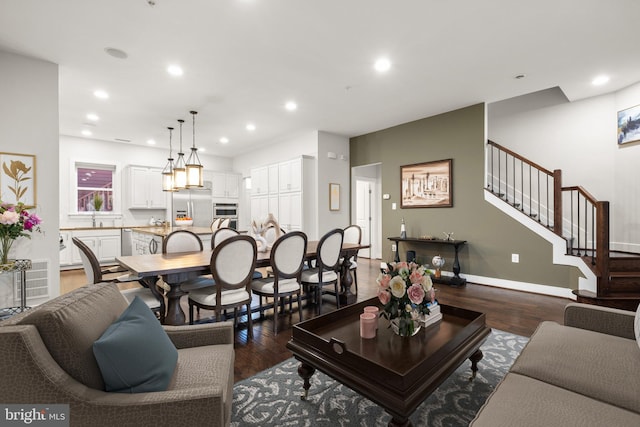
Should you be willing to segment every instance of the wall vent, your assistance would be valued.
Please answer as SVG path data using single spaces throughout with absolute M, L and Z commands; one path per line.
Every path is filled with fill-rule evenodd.
M 26 271 L 26 291 L 27 303 L 29 300 L 45 298 L 49 296 L 48 275 L 48 260 L 32 260 L 32 269 Z M 20 303 L 21 292 L 20 285 L 20 274 L 15 272 L 14 279 L 14 305 L 19 305 Z

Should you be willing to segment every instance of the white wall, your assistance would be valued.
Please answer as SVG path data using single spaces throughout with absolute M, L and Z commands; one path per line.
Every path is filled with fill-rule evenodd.
M 550 170 L 561 169 L 563 173 L 563 186 L 581 185 L 599 200 L 610 202 L 612 248 L 640 252 L 640 226 L 636 215 L 640 206 L 639 181 L 640 143 L 617 145 L 617 111 L 640 104 L 640 83 L 617 92 L 574 102 L 562 101 L 557 96 L 552 103 L 540 102 L 540 98 L 547 95 L 542 93 L 519 97 L 517 106 L 513 103 L 510 109 L 505 109 L 497 103 L 489 106 L 488 133 L 490 139 L 516 152 Z M 511 101 L 503 101 L 507 106 Z
M 91 218 L 74 215 L 69 216 L 75 209 L 74 203 L 71 192 L 75 175 L 75 166 L 76 162 L 116 165 L 114 184 L 114 191 L 121 196 L 114 199 L 114 213 L 121 213 L 121 221 L 125 226 L 142 225 L 146 224 L 152 215 L 156 218 L 166 218 L 167 211 L 161 210 L 130 210 L 123 207 L 125 187 L 124 168 L 128 165 L 136 165 L 154 167 L 162 169 L 167 164 L 168 150 L 164 149 L 114 142 L 94 140 L 62 135 L 60 139 L 60 223 L 62 227 L 77 226 L 91 226 Z M 206 171 L 231 171 L 231 161 L 226 158 L 199 153 L 200 159 Z M 101 219 L 105 226 L 114 224 L 114 216 L 106 216 Z
M 342 136 L 321 131 L 318 133 L 317 183 L 318 235 L 320 236 L 335 228 L 343 228 L 351 224 L 349 213 L 350 189 L 349 138 Z M 336 183 L 340 185 L 340 209 L 336 211 L 329 211 L 329 183 Z M 328 153 L 335 153 L 337 158 L 333 159 L 328 157 Z
M 47 260 L 49 264 L 48 273 L 49 297 L 56 297 L 59 293 L 59 278 L 58 207 L 59 203 L 58 190 L 58 124 L 59 120 L 58 105 L 58 66 L 52 63 L 0 51 L 0 151 L 24 154 L 32 154 L 36 156 L 36 212 L 43 220 L 42 229 L 44 233 L 34 233 L 32 239 L 21 238 L 14 243 L 11 257 Z M 14 306 L 12 288 L 7 285 L 10 275 L 0 276 L 0 307 Z M 30 300 L 28 304 L 36 304 L 43 301 Z

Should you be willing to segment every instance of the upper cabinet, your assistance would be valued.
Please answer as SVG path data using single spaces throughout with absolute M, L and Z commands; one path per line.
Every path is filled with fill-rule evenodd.
M 167 198 L 165 192 L 162 191 L 162 170 L 158 168 L 154 168 L 137 166 L 128 166 L 126 171 L 127 201 L 125 207 L 129 209 L 167 209 Z
M 269 167 L 265 166 L 263 167 L 255 168 L 251 170 L 251 195 L 254 196 L 260 195 L 264 195 L 268 194 L 269 190 Z
M 302 187 L 302 157 L 284 162 L 278 164 L 278 168 L 279 192 L 281 193 L 301 191 Z
M 228 198 L 237 199 L 239 196 L 240 180 L 240 176 L 239 174 L 223 172 L 212 172 L 212 196 L 215 198 Z

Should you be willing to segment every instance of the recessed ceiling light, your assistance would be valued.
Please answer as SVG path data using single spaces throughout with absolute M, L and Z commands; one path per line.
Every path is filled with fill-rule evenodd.
M 222 137 L 219 139 L 220 143 L 225 144 L 229 143 L 229 139 L 226 137 Z
M 109 98 L 109 94 L 105 91 L 100 89 L 94 91 L 94 96 L 95 96 L 100 99 L 107 99 Z
M 198 147 L 198 151 L 202 152 L 206 152 L 206 148 L 204 147 Z
M 256 130 L 256 126 L 252 123 L 248 123 L 246 126 L 247 131 L 248 131 L 252 132 Z
M 91 136 L 92 134 L 93 133 L 89 130 L 85 129 L 81 131 L 82 135 L 87 136 Z
M 125 59 L 129 56 L 128 55 L 127 53 L 119 49 L 108 47 L 104 49 L 107 54 L 115 58 L 121 59 Z
M 389 59 L 385 58 L 380 58 L 375 62 L 374 67 L 376 71 L 380 72 L 384 72 L 388 71 L 391 67 L 391 63 Z
M 295 111 L 297 108 L 297 104 L 293 101 L 288 101 L 285 105 L 285 109 L 289 111 Z
M 611 79 L 607 76 L 605 75 L 601 75 L 599 76 L 598 76 L 592 80 L 592 84 L 597 86 L 606 84 Z
M 88 113 L 86 116 L 87 119 L 91 121 L 97 121 L 99 120 L 99 116 L 93 113 Z
M 153 139 L 149 139 L 146 141 L 148 145 L 156 145 L 156 141 Z
M 182 76 L 183 74 L 183 69 L 179 66 L 174 64 L 169 66 L 168 65 L 167 71 L 170 75 L 175 76 Z

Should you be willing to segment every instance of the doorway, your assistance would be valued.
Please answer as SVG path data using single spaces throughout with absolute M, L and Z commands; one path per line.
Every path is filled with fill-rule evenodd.
M 353 198 L 352 223 L 359 225 L 362 231 L 362 243 L 370 245 L 370 249 L 363 250 L 359 251 L 359 256 L 364 258 L 381 259 L 381 236 L 382 232 L 381 209 L 381 163 L 356 167 L 352 167 L 353 186 L 352 190 Z

